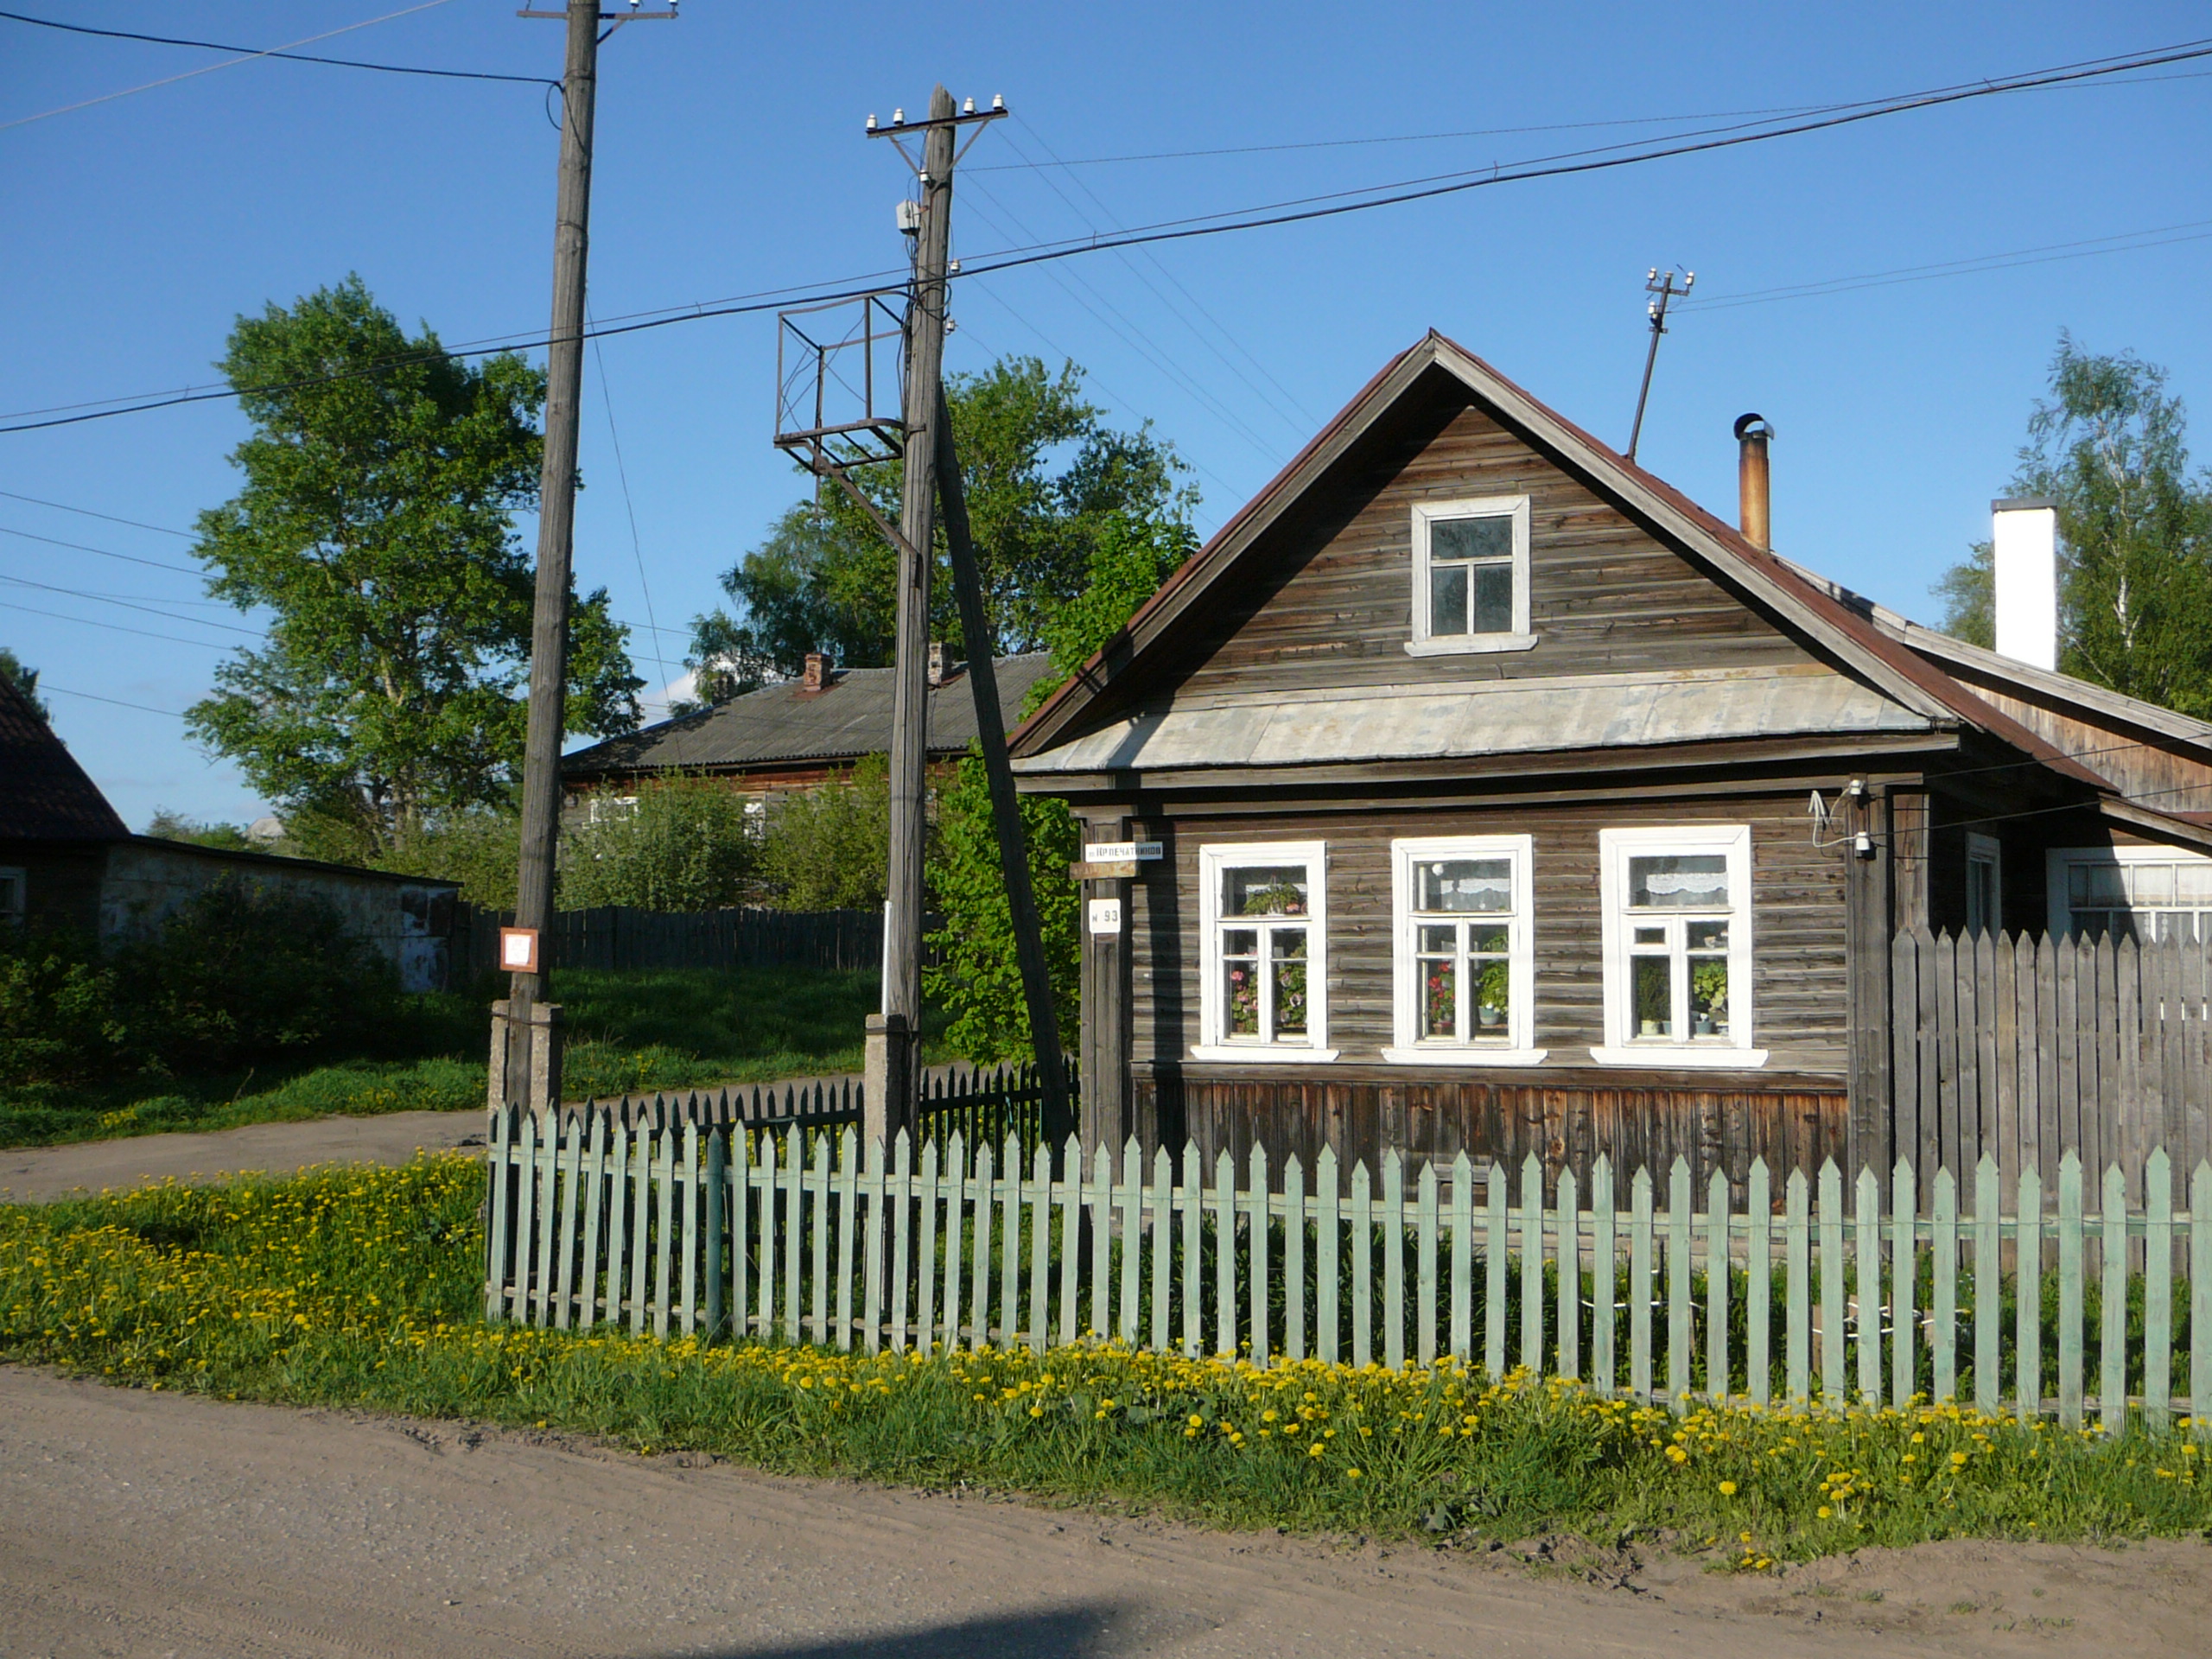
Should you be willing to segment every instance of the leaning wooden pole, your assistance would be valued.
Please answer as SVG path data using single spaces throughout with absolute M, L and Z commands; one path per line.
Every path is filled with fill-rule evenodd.
M 1043 1102 L 1043 1135 L 1056 1156 L 1076 1128 L 1020 810 L 1010 765 L 980 577 L 947 406 L 940 391 L 934 422 L 938 486 L 981 742 Z

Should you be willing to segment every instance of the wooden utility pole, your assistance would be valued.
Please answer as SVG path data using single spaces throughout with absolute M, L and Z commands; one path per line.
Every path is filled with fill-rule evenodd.
M 868 1135 L 889 1140 L 910 1123 L 918 1083 L 918 1052 L 921 1017 L 920 962 L 924 915 L 928 702 L 927 668 L 938 465 L 936 438 L 943 364 L 956 113 L 952 95 L 940 85 L 932 94 L 918 175 L 921 192 L 907 322 L 903 488 L 897 576 L 893 721 L 889 760 L 889 844 L 880 1014 L 868 1025 L 864 1083 Z
M 1655 266 L 1648 274 L 1647 290 L 1655 296 L 1647 305 L 1650 339 L 1625 458 L 1633 462 L 1637 454 L 1660 340 L 1667 331 L 1666 322 L 1672 298 L 1687 296 L 1694 282 L 1694 272 L 1685 273 L 1681 288 L 1675 288 L 1675 272 L 1671 268 L 1663 276 Z
M 510 998 L 494 1007 L 492 1078 L 496 1103 L 556 1105 L 560 1090 L 559 1013 L 548 1005 L 550 925 L 561 803 L 560 753 L 565 729 L 565 687 L 582 378 L 586 317 L 586 279 L 597 55 L 603 21 L 609 33 L 632 19 L 672 18 L 675 11 L 601 13 L 598 0 L 570 0 L 564 11 L 522 10 L 520 16 L 560 19 L 567 24 L 553 283 L 523 785 L 516 929 L 534 935 L 526 963 L 511 974 Z

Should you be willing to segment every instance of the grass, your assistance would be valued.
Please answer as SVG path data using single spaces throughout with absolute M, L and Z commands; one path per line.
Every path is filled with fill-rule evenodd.
M 869 971 L 753 968 L 617 972 L 575 969 L 561 973 L 556 991 L 567 1020 L 566 1091 L 573 1099 L 861 1070 L 862 1020 L 876 1003 L 876 976 Z M 256 1122 L 479 1107 L 485 1097 L 489 1001 L 499 992 L 488 983 L 476 993 L 410 996 L 401 1018 L 370 1053 L 301 1061 L 213 1076 L 122 1078 L 88 1087 L 22 1089 L 0 1094 L 0 1147 L 40 1145 L 184 1129 L 213 1130 Z M 942 1019 L 931 1020 L 925 1039 L 942 1032 Z
M 440 1157 L 395 1170 L 332 1169 L 200 1189 L 171 1185 L 83 1202 L 0 1209 L 0 1359 L 52 1363 L 151 1389 L 467 1419 L 588 1433 L 644 1452 L 693 1448 L 774 1471 L 942 1486 L 983 1484 L 1063 1501 L 1115 1503 L 1216 1524 L 1429 1538 L 1446 1544 L 1566 1532 L 1611 1548 L 1638 1537 L 1701 1554 L 1718 1569 L 1750 1572 L 1840 1550 L 1962 1535 L 2022 1540 L 2171 1535 L 2212 1528 L 2198 1443 L 2185 1433 L 2104 1435 L 1985 1417 L 1952 1405 L 1842 1412 L 1710 1408 L 1679 1415 L 1517 1375 L 1497 1380 L 1449 1364 L 1395 1371 L 1307 1363 L 1267 1369 L 1084 1344 L 1048 1352 L 874 1357 L 771 1344 L 715 1344 L 486 1325 L 480 1309 L 480 1165 Z

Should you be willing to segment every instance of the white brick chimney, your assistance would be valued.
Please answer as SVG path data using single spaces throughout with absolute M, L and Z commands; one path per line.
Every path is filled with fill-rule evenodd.
M 2045 498 L 1999 499 L 1992 502 L 1995 647 L 1999 653 L 2037 668 L 2056 670 L 2057 652 L 2057 605 L 2056 503 Z

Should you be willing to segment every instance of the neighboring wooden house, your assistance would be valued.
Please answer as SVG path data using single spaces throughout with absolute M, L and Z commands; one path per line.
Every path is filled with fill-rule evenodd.
M 0 677 L 0 925 L 67 928 L 109 944 L 149 933 L 189 898 L 225 879 L 317 898 L 336 909 L 350 931 L 370 942 L 395 963 L 404 988 L 426 991 L 444 987 L 456 884 L 252 852 L 223 850 L 131 834 L 86 772 L 16 687 Z
M 1089 882 L 1082 1054 L 1087 1134 L 1221 1149 L 1373 1157 L 1380 1147 L 1663 1168 L 1679 1151 L 1698 1168 L 1887 1165 L 1890 940 L 1898 929 L 2193 926 L 2212 906 L 2212 728 L 1919 629 L 1777 556 L 1549 410 L 1473 355 L 1433 333 L 1392 362 L 1014 736 L 1020 787 L 1069 800 L 1090 843 L 1158 841 L 1135 879 Z
M 567 808 L 574 816 L 596 816 L 613 804 L 632 800 L 639 785 L 657 776 L 707 776 L 760 798 L 817 789 L 868 755 L 887 753 L 890 744 L 893 670 L 838 668 L 817 652 L 808 656 L 801 679 L 766 685 L 709 708 L 591 746 L 563 757 L 563 770 Z M 963 664 L 947 662 L 941 646 L 933 646 L 928 690 L 928 750 L 933 767 L 957 761 L 976 736 L 973 694 Z M 1018 722 L 1031 690 L 1049 671 L 1049 655 L 1039 652 L 1001 658 L 995 665 L 1003 719 L 1009 728 Z

